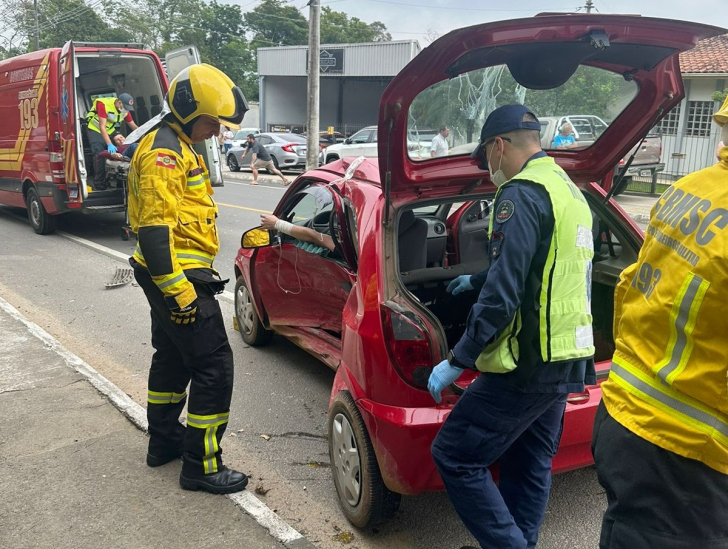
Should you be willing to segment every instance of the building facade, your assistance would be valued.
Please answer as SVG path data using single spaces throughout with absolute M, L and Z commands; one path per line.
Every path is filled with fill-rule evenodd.
M 397 73 L 419 53 L 420 47 L 416 40 L 324 45 L 320 46 L 320 132 L 331 126 L 348 136 L 364 126 L 376 124 L 381 93 Z M 301 133 L 305 131 L 308 95 L 307 85 L 308 46 L 286 46 L 257 49 L 260 95 L 260 127 L 262 131 L 290 131 Z

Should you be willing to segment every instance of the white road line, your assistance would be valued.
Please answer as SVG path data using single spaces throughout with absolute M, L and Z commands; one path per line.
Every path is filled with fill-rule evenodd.
M 31 334 L 38 338 L 51 350 L 55 352 L 61 357 L 74 369 L 83 376 L 98 390 L 136 426 L 146 432 L 148 428 L 145 409 L 79 357 L 69 351 L 57 340 L 47 332 L 24 316 L 0 296 L 0 307 L 13 318 L 26 326 Z M 289 525 L 261 501 L 248 491 L 230 495 L 226 496 L 252 517 L 276 539 L 285 545 L 305 539 L 303 535 Z M 314 547 L 307 542 L 307 546 Z

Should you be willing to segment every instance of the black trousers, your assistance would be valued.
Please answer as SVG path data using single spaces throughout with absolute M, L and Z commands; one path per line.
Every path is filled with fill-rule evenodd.
M 154 455 L 160 455 L 180 448 L 184 450 L 183 473 L 195 475 L 215 473 L 222 469 L 221 442 L 227 425 L 232 394 L 234 365 L 232 351 L 229 344 L 220 307 L 209 284 L 196 281 L 188 270 L 188 277 L 193 283 L 198 296 L 196 321 L 188 325 L 178 325 L 172 321 L 162 292 L 157 288 L 147 270 L 132 259 L 135 277 L 146 296 L 151 308 L 152 345 L 155 350 L 148 378 L 148 404 L 147 413 L 150 437 L 149 452 Z M 189 398 L 186 428 L 178 421 L 186 401 L 189 384 Z
M 94 186 L 103 186 L 106 178 L 105 167 L 106 162 L 105 158 L 99 156 L 98 154 L 107 150 L 107 145 L 104 141 L 100 133 L 89 129 L 87 132 L 89 140 L 89 143 L 94 165 Z
M 610 416 L 604 404 L 600 402 L 595 421 L 592 446 L 599 481 L 606 491 L 608 507 L 603 519 L 599 549 L 728 549 L 728 475 L 719 472 L 696 460 L 689 459 L 663 449 L 641 438 L 624 427 Z

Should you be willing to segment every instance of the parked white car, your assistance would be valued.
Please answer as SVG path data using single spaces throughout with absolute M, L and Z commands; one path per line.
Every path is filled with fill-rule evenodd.
M 247 139 L 247 135 L 252 134 L 257 135 L 261 133 L 260 128 L 254 128 L 242 128 L 237 131 L 233 139 L 232 143 L 232 147 L 242 147 Z
M 361 156 L 368 157 L 377 157 L 378 152 L 377 145 L 377 126 L 368 126 L 357 132 L 343 142 L 332 145 L 322 150 L 319 156 L 320 164 L 326 164 L 340 159 L 346 157 L 357 157 Z

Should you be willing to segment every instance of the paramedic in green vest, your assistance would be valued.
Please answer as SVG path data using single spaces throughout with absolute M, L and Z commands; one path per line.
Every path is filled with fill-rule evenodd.
M 433 457 L 455 509 L 482 548 L 522 549 L 535 547 L 548 500 L 551 478 L 551 463 L 559 445 L 567 395 L 596 382 L 593 358 L 594 350 L 590 304 L 591 271 L 593 252 L 592 217 L 584 196 L 555 161 L 541 150 L 538 118 L 523 105 L 507 105 L 492 111 L 483 126 L 479 144 L 472 156 L 497 188 L 490 220 L 487 270 L 474 275 L 463 275 L 451 281 L 447 289 L 455 299 L 468 299 L 472 306 L 463 335 L 447 358 L 434 367 L 427 386 L 437 404 L 441 403 L 443 391 L 467 368 L 482 372 L 459 399 L 432 444 Z M 499 460 L 499 485 L 494 482 L 489 467 Z
M 105 177 L 105 159 L 99 156 L 101 152 L 106 151 L 111 154 L 116 153 L 117 149 L 110 136 L 119 129 L 124 121 L 125 121 L 133 131 L 137 126 L 130 113 L 134 111 L 132 95 L 124 92 L 117 97 L 103 97 L 95 100 L 94 107 L 88 114 L 86 118 L 88 126 L 88 134 L 91 151 L 94 161 L 94 187 L 99 190 L 106 188 Z

